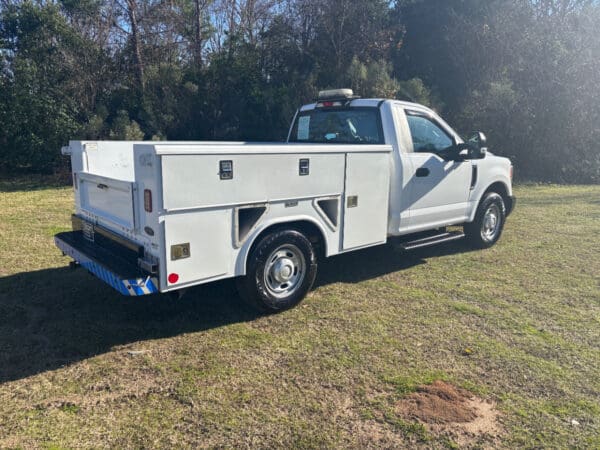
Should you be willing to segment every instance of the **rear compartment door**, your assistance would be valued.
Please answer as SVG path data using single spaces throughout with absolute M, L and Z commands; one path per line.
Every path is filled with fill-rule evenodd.
M 135 221 L 134 197 L 135 183 L 94 175 L 83 173 L 77 173 L 78 187 L 81 209 L 96 216 L 100 223 L 106 221 L 131 231 L 135 229 Z

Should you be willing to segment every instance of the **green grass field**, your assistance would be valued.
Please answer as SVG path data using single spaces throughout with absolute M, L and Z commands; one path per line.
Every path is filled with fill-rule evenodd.
M 498 245 L 487 251 L 469 251 L 459 243 L 403 254 L 388 245 L 323 261 L 315 289 L 298 308 L 275 316 L 260 317 L 240 303 L 230 281 L 196 288 L 178 302 L 165 296 L 127 300 L 84 271 L 66 269 L 68 262 L 53 245 L 52 235 L 69 228 L 72 199 L 71 189 L 18 181 L 0 182 L 0 448 L 343 447 L 399 447 L 456 448 L 461 442 L 452 429 L 425 425 L 404 416 L 397 405 L 420 385 L 443 379 L 494 403 L 499 415 L 500 435 L 474 434 L 463 445 L 474 447 L 539 448 L 600 448 L 600 187 L 523 186 L 516 189 L 519 202 Z

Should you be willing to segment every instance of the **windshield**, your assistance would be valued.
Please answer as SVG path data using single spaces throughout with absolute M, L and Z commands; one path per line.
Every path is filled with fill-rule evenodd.
M 359 108 L 337 109 L 317 109 L 299 113 L 295 122 L 290 137 L 290 142 L 323 143 L 381 144 L 385 144 L 380 119 L 379 109 L 372 107 L 363 107 Z

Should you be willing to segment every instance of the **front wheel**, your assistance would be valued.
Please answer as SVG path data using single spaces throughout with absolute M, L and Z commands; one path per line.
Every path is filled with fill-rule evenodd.
M 246 276 L 237 279 L 237 286 L 241 297 L 248 303 L 263 312 L 270 313 L 276 313 L 293 307 L 301 302 L 313 285 L 317 270 L 317 258 L 314 248 L 309 240 L 299 231 L 289 229 L 275 231 L 262 238 L 254 248 L 249 256 Z
M 474 221 L 465 225 L 464 230 L 467 240 L 471 245 L 477 248 L 488 248 L 495 244 L 500 238 L 504 225 L 506 217 L 506 208 L 503 198 L 498 194 L 494 192 L 490 192 L 484 196 L 478 207 Z

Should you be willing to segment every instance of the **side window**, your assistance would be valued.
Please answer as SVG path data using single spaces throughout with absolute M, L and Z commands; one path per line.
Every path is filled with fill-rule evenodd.
M 426 117 L 418 115 L 414 115 L 407 113 L 407 118 L 411 134 L 415 152 L 426 152 L 435 153 L 443 150 L 453 145 L 453 139 L 441 128 L 437 124 Z

